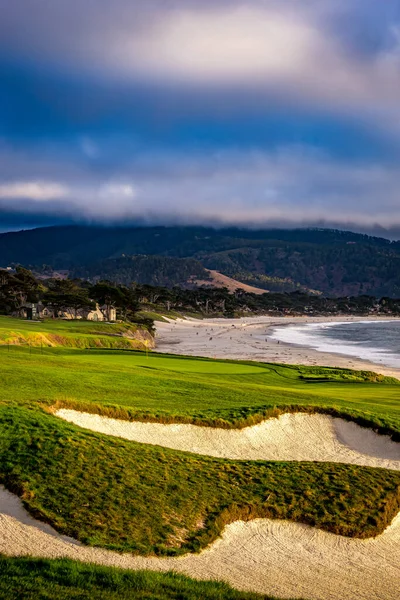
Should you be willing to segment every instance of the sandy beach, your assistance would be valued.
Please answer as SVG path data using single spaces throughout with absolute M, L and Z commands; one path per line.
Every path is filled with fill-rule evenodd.
M 312 323 L 351 322 L 371 320 L 376 321 L 378 317 L 350 317 L 346 316 L 334 317 L 276 317 L 263 316 L 259 317 L 246 317 L 238 319 L 180 319 L 157 323 L 156 348 L 157 352 L 227 359 L 246 360 L 292 364 L 315 365 L 373 371 L 400 379 L 400 369 L 385 366 L 350 356 L 319 351 L 308 348 L 276 341 L 271 337 L 274 327 Z M 393 320 L 393 318 L 379 318 L 379 320 Z

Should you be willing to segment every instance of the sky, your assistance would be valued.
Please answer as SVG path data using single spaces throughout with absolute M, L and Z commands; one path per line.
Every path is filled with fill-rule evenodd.
M 107 223 L 240 225 L 246 227 L 303 226 L 336 227 L 400 238 L 400 0 L 97 0 L 0 0 L 0 231 L 63 223 Z

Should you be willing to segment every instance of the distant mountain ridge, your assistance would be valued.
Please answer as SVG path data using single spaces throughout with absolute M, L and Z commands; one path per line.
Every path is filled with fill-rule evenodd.
M 81 276 L 85 273 L 102 277 L 115 276 L 129 264 L 131 271 L 125 271 L 124 277 L 142 277 L 142 283 L 169 285 L 179 284 L 191 278 L 202 280 L 206 269 L 216 271 L 249 285 L 273 291 L 293 291 L 297 289 L 307 289 L 333 296 L 368 294 L 379 296 L 400 297 L 400 242 L 346 231 L 323 229 L 292 229 L 247 230 L 238 228 L 182 227 L 118 227 L 58 226 L 25 231 L 0 234 L 0 267 L 15 264 L 39 268 L 46 264 L 54 269 L 64 269 Z M 148 278 L 152 281 L 143 281 L 144 269 Z

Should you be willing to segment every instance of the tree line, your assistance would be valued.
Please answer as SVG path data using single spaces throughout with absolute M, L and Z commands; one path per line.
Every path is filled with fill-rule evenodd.
M 377 298 L 368 295 L 334 298 L 312 295 L 299 291 L 288 293 L 274 293 L 256 294 L 250 293 L 238 288 L 234 293 L 230 293 L 227 288 L 219 288 L 201 287 L 192 290 L 175 287 L 171 289 L 152 286 L 136 286 L 137 299 L 141 305 L 150 305 L 163 311 L 176 311 L 185 313 L 199 313 L 203 315 L 233 317 L 245 314 L 300 315 L 337 315 L 346 314 L 350 315 L 385 314 L 400 315 L 400 300 L 387 297 Z
M 326 315 L 351 314 L 385 314 L 400 315 L 400 300 L 387 297 L 377 298 L 367 295 L 336 298 L 309 295 L 301 291 L 289 293 L 267 293 L 260 295 L 249 293 L 241 289 L 231 293 L 225 288 L 199 287 L 195 289 L 186 289 L 176 286 L 171 288 L 133 283 L 126 285 L 115 284 L 105 280 L 92 284 L 84 280 L 76 279 L 37 279 L 30 270 L 18 266 L 14 271 L 0 270 L 0 313 L 5 314 L 22 315 L 25 306 L 29 303 L 40 303 L 44 306 L 50 308 L 54 316 L 67 312 L 74 318 L 81 309 L 92 310 L 99 304 L 107 321 L 112 308 L 117 309 L 117 319 L 134 322 L 143 319 L 143 312 L 138 316 L 139 311 L 191 313 L 199 315 L 232 317 L 244 314 L 271 314 L 275 315 L 290 314 Z

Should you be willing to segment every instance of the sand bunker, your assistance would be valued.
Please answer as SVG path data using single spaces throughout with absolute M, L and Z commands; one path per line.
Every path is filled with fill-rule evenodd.
M 239 430 L 228 430 L 184 424 L 170 424 L 130 422 L 72 410 L 62 409 L 54 413 L 63 419 L 90 430 L 138 442 L 157 445 L 198 454 L 240 460 L 265 460 L 333 462 L 378 467 L 394 470 L 400 470 L 400 444 L 394 442 L 387 436 L 379 435 L 354 423 L 324 415 L 310 415 L 302 413 L 282 415 L 278 418 L 269 419 L 257 425 Z
M 128 569 L 172 570 L 195 578 L 224 580 L 239 590 L 258 592 L 284 598 L 306 598 L 311 600 L 397 600 L 400 596 L 400 513 L 382 535 L 365 540 L 342 537 L 307 526 L 286 521 L 259 519 L 248 522 L 238 521 L 227 526 L 220 539 L 199 554 L 190 554 L 177 558 L 141 557 L 88 547 L 59 534 L 48 525 L 36 521 L 24 509 L 19 498 L 0 487 L 0 553 L 12 556 L 61 557 Z M 288 414 L 242 430 L 225 430 L 184 425 L 166 425 L 154 423 L 134 423 L 63 409 L 56 412 L 59 417 L 91 430 L 128 439 L 214 456 L 242 459 L 332 461 L 400 469 L 400 445 L 352 423 L 322 415 Z
M 303 525 L 282 521 L 259 519 L 247 523 L 239 521 L 226 527 L 221 538 L 200 554 L 174 558 L 145 558 L 94 548 L 88 548 L 58 534 L 47 525 L 40 523 L 29 516 L 23 508 L 20 500 L 0 486 L 0 552 L 10 556 L 32 555 L 38 557 L 56 558 L 63 557 L 110 566 L 133 569 L 148 569 L 160 571 L 173 570 L 200 579 L 214 579 L 225 580 L 238 589 L 274 595 L 283 598 L 305 598 L 312 600 L 398 600 L 400 593 L 400 514 L 383 534 L 373 539 L 361 540 L 342 537 Z

